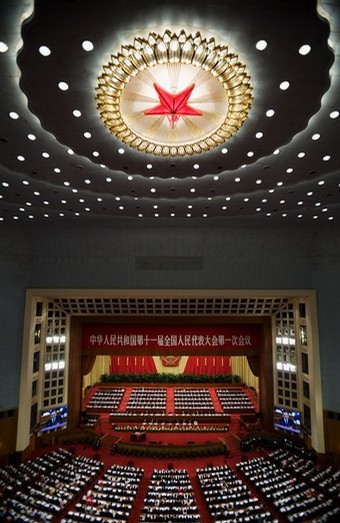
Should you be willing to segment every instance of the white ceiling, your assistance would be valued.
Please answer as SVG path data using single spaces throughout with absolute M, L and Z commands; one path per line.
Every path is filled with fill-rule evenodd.
M 0 5 L 0 60 L 1 73 L 0 96 L 0 219 L 2 223 L 83 222 L 122 218 L 147 222 L 184 220 L 196 223 L 218 218 L 223 224 L 232 219 L 249 220 L 255 223 L 298 223 L 333 226 L 340 221 L 340 116 L 331 119 L 330 114 L 340 110 L 339 52 L 340 4 L 337 0 L 275 0 L 218 0 L 206 2 L 188 0 L 184 2 L 88 0 L 5 0 Z M 147 36 L 150 31 L 161 32 L 168 28 L 173 30 L 200 31 L 203 36 L 214 36 L 216 41 L 230 46 L 246 64 L 252 80 L 253 102 L 248 118 L 237 134 L 226 143 L 210 152 L 186 158 L 162 158 L 134 151 L 112 136 L 99 117 L 95 100 L 95 88 L 104 63 L 125 43 L 132 42 L 134 36 Z M 81 47 L 84 40 L 92 41 L 94 49 L 88 53 Z M 303 44 L 311 45 L 311 51 L 303 57 L 298 51 Z M 45 58 L 39 51 L 41 45 L 48 46 L 52 53 Z M 256 43 L 262 39 L 268 42 L 264 51 L 256 50 Z M 59 81 L 67 82 L 69 89 L 63 92 L 58 86 Z M 284 91 L 279 87 L 282 81 L 290 81 L 290 87 Z M 75 109 L 81 110 L 81 118 L 72 116 Z M 274 109 L 274 116 L 266 117 L 267 109 Z M 11 111 L 18 114 L 17 120 L 10 117 Z M 264 133 L 262 138 L 255 138 L 258 132 Z M 83 137 L 89 131 L 91 138 Z

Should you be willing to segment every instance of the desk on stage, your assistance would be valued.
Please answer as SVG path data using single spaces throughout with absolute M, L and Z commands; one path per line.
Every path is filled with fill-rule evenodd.
M 130 435 L 130 441 L 133 442 L 142 442 L 146 441 L 146 432 L 135 432 Z

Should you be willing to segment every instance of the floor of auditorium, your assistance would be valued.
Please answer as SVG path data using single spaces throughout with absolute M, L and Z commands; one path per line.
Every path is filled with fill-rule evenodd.
M 236 463 L 257 456 L 266 455 L 268 451 L 262 448 L 257 448 L 245 451 L 241 449 L 241 438 L 249 433 L 244 428 L 240 422 L 240 414 L 236 413 L 231 416 L 231 422 L 226 426 L 222 426 L 220 431 L 216 430 L 217 423 L 211 423 L 215 428 L 213 432 L 208 431 L 200 432 L 187 430 L 183 432 L 168 432 L 164 431 L 156 432 L 146 432 L 142 445 L 170 446 L 185 445 L 202 445 L 217 442 L 223 439 L 228 449 L 227 453 L 214 456 L 183 459 L 148 458 L 132 456 L 125 456 L 113 451 L 113 445 L 118 440 L 130 442 L 134 423 L 130 421 L 125 422 L 130 429 L 115 431 L 108 412 L 99 414 L 98 421 L 93 428 L 101 442 L 98 448 L 93 445 L 85 443 L 79 443 L 67 446 L 76 454 L 102 461 L 106 470 L 112 465 L 128 465 L 144 469 L 144 477 L 131 513 L 127 523 L 139 523 L 145 495 L 154 469 L 184 469 L 188 472 L 193 488 L 202 523 L 213 523 L 196 475 L 197 469 L 213 466 L 227 465 L 236 472 Z M 280 523 L 287 520 L 280 518 L 279 513 L 269 506 L 266 500 L 261 499 L 262 502 Z M 31 457 L 33 458 L 49 449 L 35 450 Z M 249 394 L 256 410 L 257 406 L 253 396 Z M 95 393 L 94 388 L 86 401 Z M 209 424 L 205 424 L 208 430 Z M 121 427 L 124 423 L 119 423 Z

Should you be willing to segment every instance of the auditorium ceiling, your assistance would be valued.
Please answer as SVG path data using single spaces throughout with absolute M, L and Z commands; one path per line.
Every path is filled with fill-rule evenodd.
M 196 224 L 235 221 L 281 225 L 302 223 L 308 226 L 332 226 L 340 221 L 340 74 L 339 59 L 340 3 L 333 0 L 232 0 L 155 2 L 95 0 L 8 0 L 0 5 L 0 62 L 1 70 L 0 101 L 0 221 L 7 224 L 82 223 L 125 220 L 129 223 Z

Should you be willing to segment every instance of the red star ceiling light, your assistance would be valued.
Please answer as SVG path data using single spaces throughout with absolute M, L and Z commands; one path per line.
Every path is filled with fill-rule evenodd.
M 101 118 L 112 134 L 126 144 L 142 152 L 163 156 L 183 156 L 203 153 L 222 144 L 238 131 L 247 117 L 251 105 L 252 95 L 251 81 L 246 69 L 235 53 L 230 52 L 226 46 L 216 44 L 213 38 L 203 39 L 199 33 L 187 35 L 184 30 L 177 34 L 168 30 L 162 36 L 151 32 L 147 38 L 136 38 L 133 43 L 122 46 L 120 52 L 111 56 L 111 61 L 104 67 L 96 89 L 96 99 Z

